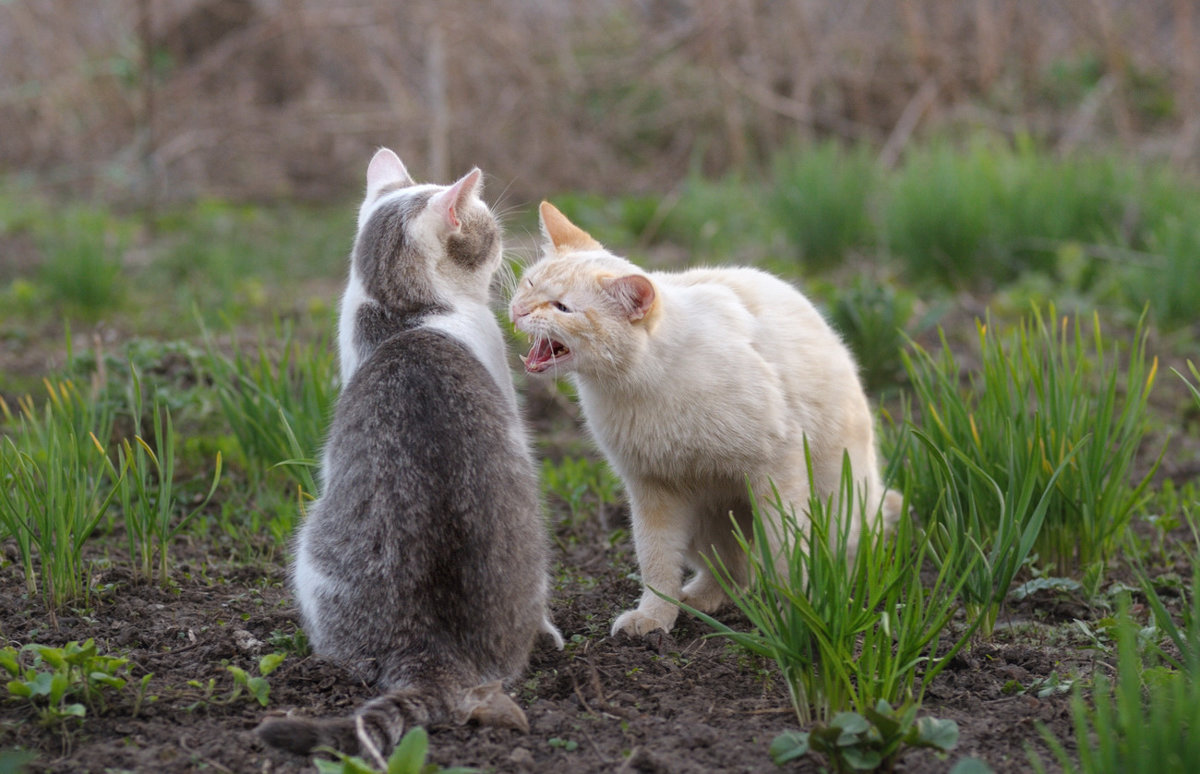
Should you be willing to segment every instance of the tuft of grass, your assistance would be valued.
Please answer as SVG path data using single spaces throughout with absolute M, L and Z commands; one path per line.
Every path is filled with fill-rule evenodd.
M 1115 682 L 1102 673 L 1097 675 L 1092 688 L 1090 707 L 1082 692 L 1077 690 L 1072 697 L 1071 708 L 1078 762 L 1074 761 L 1061 740 L 1040 724 L 1039 730 L 1062 770 L 1068 774 L 1123 774 L 1127 772 L 1161 772 L 1165 774 L 1186 774 L 1195 770 L 1200 761 L 1200 735 L 1194 733 L 1200 720 L 1200 686 L 1193 662 L 1187 670 L 1165 668 L 1144 657 L 1139 646 L 1139 627 L 1124 608 L 1118 616 L 1116 627 L 1118 659 Z M 1046 764 L 1031 750 L 1028 755 L 1036 771 L 1047 772 Z M 1193 639 L 1189 643 L 1193 652 L 1200 652 L 1200 639 Z M 1193 593 L 1200 592 L 1200 586 L 1193 585 Z
M 953 286 L 1011 279 L 1015 272 L 1006 265 L 998 244 L 994 220 L 1002 187 L 1001 172 L 994 155 L 979 147 L 964 155 L 942 144 L 908 154 L 902 167 L 891 179 L 882 215 L 887 244 L 891 253 L 901 259 L 916 278 L 937 281 Z
M 40 277 L 48 289 L 51 299 L 64 305 L 68 310 L 93 320 L 118 306 L 122 295 L 122 272 L 123 256 L 131 241 L 130 229 L 103 211 L 75 206 L 67 209 L 55 218 L 53 225 L 42 238 L 42 248 L 45 258 Z
M 324 337 L 306 345 L 293 337 L 291 328 L 286 326 L 276 332 L 277 348 L 270 347 L 262 340 L 252 352 L 235 345 L 232 355 L 223 354 L 211 336 L 207 336 L 207 354 L 201 367 L 211 378 L 222 411 L 252 467 L 252 472 L 259 481 L 271 468 L 285 470 L 308 496 L 316 496 L 318 489 L 313 472 L 337 396 L 336 366 L 333 348 Z
M 111 427 L 111 412 L 82 395 L 72 382 L 46 382 L 47 400 L 41 412 L 36 409 L 30 396 L 21 400 L 17 418 L 0 399 L 0 408 L 8 422 L 17 422 L 16 432 L 0 441 L 0 458 L 6 472 L 0 491 L 0 523 L 16 539 L 29 595 L 41 593 L 52 613 L 71 602 L 87 598 L 89 569 L 82 557 L 82 547 L 103 518 L 120 485 L 120 478 L 108 480 L 105 453 L 97 437 L 107 437 Z M 39 571 L 34 573 L 34 555 L 38 559 Z
M 175 482 L 175 461 L 176 439 L 171 414 L 164 401 L 156 394 L 153 401 L 153 446 L 145 439 L 142 426 L 142 403 L 140 377 L 131 363 L 133 407 L 135 434 L 133 440 L 124 439 L 118 450 L 119 465 L 107 459 L 113 480 L 119 480 L 118 498 L 124 518 L 130 558 L 136 575 L 149 582 L 156 574 L 159 583 L 165 587 L 169 582 L 169 547 L 174 536 L 208 505 L 220 481 L 223 457 L 217 452 L 212 483 L 202 501 L 180 519 L 175 517 L 180 505 Z M 154 559 L 157 552 L 157 572 Z
M 992 475 L 954 449 L 945 454 L 934 441 L 920 431 L 913 429 L 926 467 L 920 474 L 925 485 L 938 492 L 937 499 L 926 504 L 924 513 L 932 539 L 931 555 L 940 571 L 962 579 L 958 588 L 969 618 L 980 621 L 979 629 L 984 636 L 991 637 L 1002 604 L 1017 573 L 1025 563 L 1042 529 L 1050 500 L 1048 488 L 1053 486 L 1074 453 L 1062 460 L 1035 503 L 1034 496 L 1041 465 L 1039 459 L 1018 454 L 1019 441 L 1010 436 L 1004 469 L 1014 489 L 1005 489 Z
M 603 460 L 595 460 L 582 457 L 566 457 L 556 463 L 549 459 L 543 459 L 541 480 L 544 494 L 558 498 L 566 504 L 568 509 L 568 524 L 578 526 L 588 515 L 604 507 L 618 502 L 622 488 L 620 480 Z
M 897 384 L 904 372 L 901 354 L 908 340 L 906 334 L 914 314 L 915 298 L 912 294 L 889 283 L 858 276 L 848 286 L 837 292 L 830 310 L 830 322 L 843 336 L 855 356 L 867 393 L 875 393 Z
M 908 421 L 929 439 L 916 447 L 908 465 L 915 507 L 932 525 L 941 522 L 951 531 L 971 525 L 973 540 L 989 546 L 1015 528 L 1024 535 L 1034 519 L 1034 508 L 1045 507 L 1044 520 L 1031 547 L 1041 564 L 1058 577 L 1082 569 L 1095 585 L 1118 544 L 1158 464 L 1137 481 L 1131 481 L 1134 458 L 1146 429 L 1147 400 L 1156 376 L 1157 360 L 1147 361 L 1145 325 L 1139 322 L 1124 359 L 1103 337 L 1098 315 L 1094 315 L 1088 332 L 1080 320 L 1058 319 L 1052 305 L 1044 318 L 1038 309 L 1006 336 L 985 323 L 976 323 L 982 364 L 961 383 L 959 363 L 942 337 L 942 351 L 935 356 L 916 345 L 903 358 L 921 416 Z M 1014 499 L 1006 495 L 1032 486 L 1023 511 L 1010 512 Z M 951 491 L 936 470 L 943 465 L 949 468 L 948 478 L 963 485 Z M 953 504 L 945 498 L 955 495 L 961 499 Z
M 828 502 L 813 497 L 802 518 L 783 504 L 776 490 L 766 505 L 776 513 L 781 529 L 775 535 L 756 504 L 749 536 L 734 524 L 736 538 L 746 554 L 752 583 L 748 589 L 738 588 L 718 556 L 713 570 L 733 602 L 754 625 L 753 632 L 737 631 L 704 614 L 688 609 L 725 637 L 757 656 L 775 659 L 784 678 L 799 722 L 828 724 L 838 712 L 872 712 L 882 700 L 904 712 L 920 703 L 926 686 L 967 642 L 976 624 L 969 625 L 947 652 L 939 653 L 939 637 L 959 609 L 956 601 L 964 577 L 951 574 L 952 563 L 945 563 L 928 588 L 919 575 L 931 547 L 928 537 L 917 533 L 910 519 L 901 518 L 893 534 L 885 534 L 878 513 L 864 525 L 857 547 L 850 545 L 850 525 L 857 517 L 858 496 L 848 460 L 844 462 L 840 496 Z
M 769 209 L 804 266 L 826 268 L 840 262 L 850 249 L 870 246 L 874 235 L 868 205 L 878 180 L 877 168 L 873 157 L 865 146 L 857 146 L 848 150 L 836 142 L 824 142 L 817 145 L 778 154 L 772 163 L 772 184 L 768 194 Z
M 713 182 L 693 173 L 680 188 L 676 196 L 662 205 L 665 214 L 659 233 L 660 238 L 688 248 L 690 262 L 737 263 L 746 264 L 767 253 L 773 241 L 775 225 L 762 200 L 764 195 L 758 186 L 737 176 L 729 176 Z
M 1130 258 L 1119 273 L 1123 278 L 1122 286 L 1130 306 L 1140 309 L 1147 308 L 1151 317 L 1162 327 L 1170 329 L 1185 327 L 1196 322 L 1196 312 L 1200 307 L 1200 283 L 1184 279 L 1200 276 L 1200 228 L 1196 214 L 1189 217 L 1169 217 L 1154 226 L 1148 235 L 1147 254 Z

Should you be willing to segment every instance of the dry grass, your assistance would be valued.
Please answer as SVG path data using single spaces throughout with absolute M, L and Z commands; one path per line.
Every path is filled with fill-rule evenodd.
M 29 172 L 60 188 L 139 204 L 212 194 L 237 198 L 327 197 L 356 191 L 363 162 L 378 144 L 395 147 L 419 176 L 440 179 L 478 163 L 519 202 L 565 187 L 603 191 L 664 190 L 694 167 L 712 173 L 760 163 L 783 144 L 829 135 L 869 141 L 891 162 L 911 137 L 932 131 L 985 128 L 1006 134 L 1025 132 L 1063 151 L 1100 142 L 1194 166 L 1200 155 L 1200 14 L 1192 0 L 730 0 L 407 0 L 365 0 L 333 4 L 312 0 L 60 0 L 0 3 L 0 169 Z

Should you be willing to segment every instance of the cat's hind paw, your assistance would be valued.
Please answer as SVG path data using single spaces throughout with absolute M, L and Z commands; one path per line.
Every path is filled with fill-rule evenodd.
M 729 598 L 719 583 L 711 574 L 705 572 L 698 575 L 683 588 L 680 600 L 682 604 L 704 613 L 711 613 L 715 612 L 725 605 Z
M 669 632 L 674 621 L 672 615 L 672 620 L 664 621 L 639 609 L 625 611 L 615 620 L 610 634 L 614 637 L 623 632 L 631 636 L 638 637 L 644 636 L 655 630 L 661 630 L 665 632 Z

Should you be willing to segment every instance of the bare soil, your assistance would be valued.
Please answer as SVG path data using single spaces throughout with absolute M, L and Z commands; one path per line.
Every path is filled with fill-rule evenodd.
M 346 714 L 373 693 L 337 667 L 312 656 L 290 655 L 270 677 L 270 701 L 267 710 L 245 696 L 230 704 L 202 701 L 202 691 L 187 684 L 215 679 L 217 700 L 233 691 L 227 663 L 255 673 L 259 656 L 277 649 L 271 639 L 297 631 L 296 610 L 285 588 L 283 564 L 230 564 L 205 555 L 202 546 L 192 546 L 191 555 L 177 567 L 175 589 L 133 583 L 118 570 L 96 579 L 110 590 L 99 593 L 88 610 L 59 613 L 55 630 L 40 600 L 25 598 L 16 566 L 10 565 L 0 573 L 0 630 L 9 642 L 55 644 L 94 637 L 102 651 L 129 656 L 134 677 L 153 672 L 149 693 L 158 697 L 133 716 L 132 693 L 98 715 L 64 728 L 42 728 L 24 703 L 0 703 L 0 750 L 20 746 L 42 751 L 32 770 L 59 772 L 188 772 L 192 771 L 275 772 L 312 770 L 305 759 L 264 747 L 252 732 L 265 713 L 294 710 L 315 715 Z M 798 728 L 774 664 L 746 656 L 718 639 L 706 639 L 707 626 L 684 618 L 670 637 L 644 641 L 606 636 L 612 617 L 635 600 L 639 585 L 628 577 L 635 568 L 629 545 L 608 549 L 598 529 L 584 529 L 562 559 L 552 612 L 570 643 L 561 653 L 544 642 L 534 652 L 524 680 L 511 687 L 532 723 L 529 735 L 487 728 L 442 726 L 431 729 L 432 759 L 445 765 L 468 765 L 499 772 L 765 772 L 777 770 L 766 755 L 769 742 L 781 731 Z M 1065 695 L 1043 698 L 1011 693 L 1011 687 L 1079 667 L 1092 658 L 1073 648 L 1001 632 L 992 643 L 977 645 L 954 662 L 930 687 L 923 712 L 959 722 L 961 745 L 944 761 L 922 751 L 903 756 L 899 771 L 943 772 L 964 755 L 981 756 L 998 772 L 1029 770 L 1023 744 L 1039 745 L 1035 724 L 1040 721 L 1064 738 L 1070 735 Z M 749 626 L 735 611 L 722 617 L 734 626 Z M 817 771 L 811 761 L 791 770 Z
M 31 772 L 282 772 L 314 770 L 309 760 L 263 746 L 252 731 L 266 714 L 293 711 L 318 717 L 346 714 L 374 693 L 336 666 L 294 648 L 270 680 L 269 705 L 264 708 L 244 694 L 228 703 L 233 683 L 227 664 L 255 673 L 261 655 L 285 649 L 298 630 L 297 613 L 286 587 L 286 560 L 262 538 L 264 560 L 233 560 L 218 538 L 182 537 L 175 542 L 171 588 L 135 582 L 124 568 L 124 536 L 118 532 L 91 541 L 88 555 L 100 560 L 89 604 L 51 617 L 40 599 L 25 596 L 13 543 L 0 543 L 0 639 L 9 644 L 60 644 L 94 637 L 103 652 L 128 657 L 134 679 L 150 673 L 149 700 L 135 712 L 132 690 L 80 722 L 44 728 L 26 703 L 0 700 L 0 751 L 20 746 L 39 752 Z M 540 642 L 525 674 L 509 689 L 529 714 L 531 733 L 475 727 L 438 726 L 431 729 L 431 759 L 443 765 L 470 766 L 497 772 L 775 772 L 767 747 L 778 733 L 799 728 L 775 664 L 745 654 L 710 634 L 707 626 L 683 615 L 671 636 L 641 640 L 608 637 L 612 618 L 635 602 L 639 590 L 625 507 L 605 507 L 572 524 L 565 503 L 551 501 L 547 506 L 556 525 L 553 615 L 569 644 L 562 652 Z M 967 755 L 983 759 L 997 772 L 1029 772 L 1028 747 L 1057 771 L 1038 731 L 1041 724 L 1066 741 L 1072 737 L 1068 692 L 1036 690 L 1041 681 L 1090 678 L 1092 670 L 1110 668 L 1111 655 L 1091 648 L 1074 619 L 1094 622 L 1108 613 L 1068 594 L 1043 592 L 1010 607 L 992 639 L 965 650 L 931 683 L 921 713 L 958 722 L 959 747 L 943 758 L 926 751 L 906 751 L 896 769 L 905 772 L 945 772 Z M 586 449 L 571 402 L 547 386 L 529 390 L 528 410 L 544 453 L 554 455 Z M 786 769 L 799 772 L 820 771 L 818 760 L 809 756 Z M 718 617 L 737 629 L 750 624 L 731 609 Z M 1128 579 L 1128 570 L 1117 564 L 1110 577 Z M 208 699 L 200 686 L 212 679 L 216 688 Z

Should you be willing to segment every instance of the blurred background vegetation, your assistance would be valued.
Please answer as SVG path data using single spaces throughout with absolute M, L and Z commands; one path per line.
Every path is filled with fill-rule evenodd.
M 0 395 L 17 396 L 62 362 L 64 320 L 97 345 L 141 335 L 197 341 L 204 331 L 251 323 L 327 332 L 344 272 L 365 163 L 378 145 L 395 148 L 420 180 L 446 180 L 475 164 L 488 172 L 488 197 L 505 216 L 512 244 L 527 257 L 536 200 L 547 196 L 613 249 L 650 264 L 754 263 L 801 280 L 858 351 L 873 389 L 900 379 L 901 334 L 930 333 L 948 309 L 1009 319 L 1050 298 L 1066 313 L 1102 307 L 1131 327 L 1144 309 L 1181 355 L 1194 351 L 1200 302 L 1200 10 L 1194 0 L 600 0 L 357 0 L 335 4 L 306 0 L 49 0 L 0 4 Z
M 584 3 L 541 0 L 352 0 L 335 4 L 308 0 L 53 0 L 0 3 L 0 129 L 0 165 L 73 195 L 93 194 L 128 203 L 192 201 L 198 197 L 328 200 L 358 188 L 364 158 L 379 144 L 393 146 L 417 173 L 438 181 L 477 163 L 518 202 L 569 188 L 603 193 L 666 192 L 694 173 L 708 177 L 769 166 L 778 151 L 826 138 L 870 146 L 881 167 L 894 166 L 915 135 L 961 136 L 981 131 L 1011 140 L 1022 135 L 1056 156 L 1099 145 L 1192 167 L 1200 156 L 1200 13 L 1192 0 L 602 0 Z

